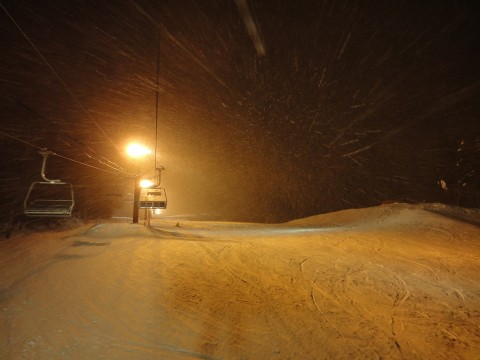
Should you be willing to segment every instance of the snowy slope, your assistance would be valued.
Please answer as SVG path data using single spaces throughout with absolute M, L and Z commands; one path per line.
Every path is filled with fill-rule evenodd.
M 125 223 L 105 223 L 68 231 L 25 235 L 0 242 L 0 359 L 185 359 L 189 358 L 212 359 L 367 359 L 378 358 L 401 359 L 476 359 L 480 353 L 480 230 L 477 211 L 449 208 L 436 204 L 416 205 L 392 204 L 371 208 L 350 210 L 315 216 L 278 225 L 195 221 L 157 220 L 151 228 Z

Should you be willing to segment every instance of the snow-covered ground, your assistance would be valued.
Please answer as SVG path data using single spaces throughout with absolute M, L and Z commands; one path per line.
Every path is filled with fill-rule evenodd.
M 7 359 L 394 359 L 480 359 L 480 218 L 477 211 L 434 205 L 392 204 L 315 216 L 278 225 L 193 221 L 171 219 L 155 220 L 151 228 L 127 223 L 105 223 L 80 227 L 73 230 L 20 235 L 0 242 L 0 359 Z

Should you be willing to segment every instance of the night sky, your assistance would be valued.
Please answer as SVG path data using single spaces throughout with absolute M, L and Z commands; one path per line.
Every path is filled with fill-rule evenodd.
M 456 0 L 355 1 L 257 0 L 181 0 L 65 1 L 1 0 L 0 18 L 1 42 L 0 58 L 1 156 L 1 216 L 20 212 L 29 183 L 38 179 L 41 160 L 36 148 L 46 148 L 75 162 L 59 157 L 50 157 L 47 175 L 74 183 L 77 195 L 77 216 L 105 217 L 125 194 L 133 187 L 129 174 L 141 172 L 152 173 L 155 165 L 154 157 L 132 163 L 123 153 L 128 141 L 136 140 L 154 148 L 157 138 L 157 164 L 166 167 L 161 184 L 168 190 L 169 214 L 210 214 L 226 220 L 278 222 L 336 210 L 377 205 L 387 201 L 439 202 L 470 207 L 480 207 L 480 2 Z M 157 88 L 159 92 L 157 134 L 155 117 Z

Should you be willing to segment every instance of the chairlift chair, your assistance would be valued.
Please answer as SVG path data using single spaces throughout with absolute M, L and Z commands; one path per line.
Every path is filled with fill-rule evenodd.
M 47 151 L 40 151 L 40 153 L 43 157 L 41 176 L 44 181 L 36 181 L 31 184 L 24 201 L 24 214 L 28 216 L 43 217 L 70 217 L 72 213 L 75 204 L 74 199 L 73 185 L 70 183 L 64 182 L 60 180 L 53 180 L 46 178 L 45 173 L 46 161 L 51 152 Z
M 140 209 L 167 209 L 167 199 L 166 190 L 163 188 L 149 188 L 143 190 L 140 197 L 139 206 Z
M 165 169 L 163 166 L 156 168 L 157 176 L 157 183 L 153 186 L 142 190 L 140 195 L 139 208 L 142 209 L 167 209 L 167 199 L 166 190 L 160 186 L 161 180 L 161 171 Z

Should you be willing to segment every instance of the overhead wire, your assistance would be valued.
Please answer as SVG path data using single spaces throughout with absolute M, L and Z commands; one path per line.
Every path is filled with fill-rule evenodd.
M 93 149 L 79 140 L 67 134 L 65 134 L 66 137 L 80 145 L 84 148 L 106 161 L 105 162 L 91 155 L 84 151 L 82 151 L 82 154 L 100 163 L 101 164 L 111 168 L 120 172 L 128 173 L 128 170 L 104 157 Z M 33 113 L 40 118 L 48 121 L 48 119 L 36 110 L 12 97 L 7 96 L 6 98 L 8 98 L 15 103 L 26 110 Z M 60 140 L 64 143 L 71 147 L 73 146 L 64 140 Z
M 5 7 L 0 0 L 0 6 L 13 23 L 43 61 L 52 72 L 68 93 L 87 116 L 96 126 L 105 137 L 114 147 L 120 154 L 121 152 L 118 147 L 108 135 L 96 120 L 92 117 L 88 111 L 68 86 L 57 72 L 43 55 L 26 33 L 23 30 L 13 17 Z M 116 165 L 115 163 L 105 158 L 104 159 Z
M 155 169 L 157 166 L 157 157 L 158 135 L 158 121 L 159 89 L 159 85 L 160 65 L 159 66 L 160 58 L 160 43 L 158 43 L 157 46 L 157 61 L 156 82 L 156 97 L 155 118 L 155 152 L 154 161 Z M 158 42 L 160 41 L 160 37 L 158 35 Z
M 80 164 L 84 166 L 92 168 L 101 171 L 112 174 L 117 175 L 123 173 L 120 171 L 114 172 L 97 167 L 90 164 L 87 164 L 83 162 L 64 156 L 52 151 L 49 151 L 49 154 L 53 155 L 66 160 Z M 0 131 L 0 134 L 25 144 L 36 149 L 40 151 L 45 151 L 46 149 L 19 138 L 15 136 L 9 134 L 3 131 Z M 122 172 L 126 175 L 128 173 Z
M 74 138 L 67 134 L 66 136 L 73 141 L 74 141 L 80 145 L 88 150 L 104 159 L 110 163 L 107 163 L 91 155 L 84 151 L 82 151 L 83 154 L 88 157 L 106 166 L 116 170 L 122 172 L 128 173 L 128 171 L 122 167 L 115 163 L 107 159 L 84 143 L 79 140 Z M 116 166 L 109 165 L 112 164 Z

